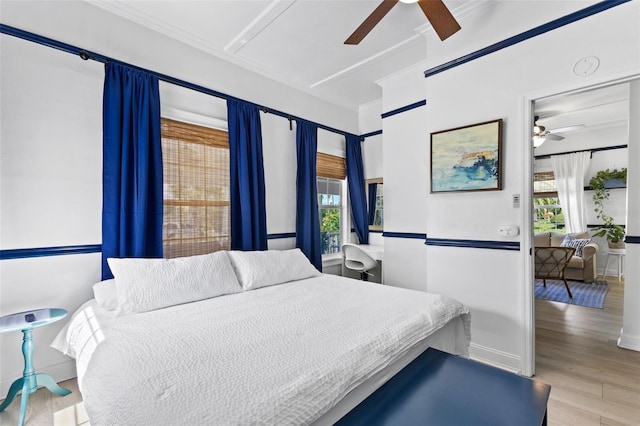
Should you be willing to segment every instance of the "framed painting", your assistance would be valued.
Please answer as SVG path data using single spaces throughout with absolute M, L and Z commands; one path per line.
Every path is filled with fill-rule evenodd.
M 465 191 L 489 191 L 502 189 L 501 163 L 502 139 L 502 118 L 491 121 L 431 133 L 431 193 Z

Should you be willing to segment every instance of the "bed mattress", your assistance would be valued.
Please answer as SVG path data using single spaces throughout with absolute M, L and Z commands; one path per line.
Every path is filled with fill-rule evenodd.
M 470 314 L 462 304 L 443 296 L 362 282 L 329 275 L 322 276 L 133 315 L 117 316 L 99 308 L 95 302 L 86 303 L 72 318 L 63 336 L 76 356 L 80 387 L 91 424 L 154 424 L 158 425 L 199 424 L 245 425 L 250 424 L 330 424 L 378 387 L 392 374 L 430 345 L 429 336 L 440 349 L 468 356 Z

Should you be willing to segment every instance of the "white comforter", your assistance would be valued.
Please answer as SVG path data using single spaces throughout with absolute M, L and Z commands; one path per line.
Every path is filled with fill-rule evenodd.
M 86 368 L 81 380 L 81 388 L 91 425 L 236 425 L 263 424 L 278 425 L 311 423 L 332 407 L 351 390 L 402 355 L 407 349 L 439 329 L 454 317 L 463 316 L 468 345 L 469 317 L 467 309 L 457 301 L 437 295 L 359 282 L 334 276 L 323 276 L 133 315 L 116 317 L 91 303 L 71 321 L 67 335 L 74 344 L 79 370 Z

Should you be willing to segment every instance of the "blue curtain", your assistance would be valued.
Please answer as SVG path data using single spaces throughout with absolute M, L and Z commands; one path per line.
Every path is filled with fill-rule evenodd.
M 318 207 L 316 171 L 317 143 L 317 125 L 298 119 L 296 133 L 297 163 L 296 196 L 296 244 L 318 270 L 322 272 L 322 262 L 320 229 Z
M 368 191 L 369 197 L 368 202 L 369 210 L 368 209 L 369 222 L 368 220 L 369 225 L 373 225 L 375 221 L 376 197 L 377 199 L 377 183 L 370 183 L 368 186 Z
M 265 190 L 260 114 L 257 107 L 244 102 L 233 100 L 227 100 L 230 154 L 231 248 L 235 250 L 267 250 L 267 245 Z
M 350 204 L 355 231 L 360 244 L 368 244 L 369 232 L 369 218 L 367 212 L 367 203 L 366 198 L 363 165 L 360 139 L 354 135 L 346 135 L 346 158 L 347 176 L 350 198 Z
M 157 77 L 118 64 L 106 63 L 103 101 L 103 201 L 102 224 L 102 279 L 113 277 L 106 261 L 108 257 L 162 257 L 163 189 L 159 87 Z

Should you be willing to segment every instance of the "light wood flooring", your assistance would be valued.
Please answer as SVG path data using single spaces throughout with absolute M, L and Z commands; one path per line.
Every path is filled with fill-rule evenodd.
M 25 418 L 25 426 L 89 426 L 88 418 L 85 411 L 80 392 L 79 392 L 76 379 L 72 379 L 58 383 L 60 386 L 73 392 L 65 397 L 54 395 L 45 388 L 41 388 L 29 396 L 29 401 Z M 0 414 L 0 426 L 16 426 L 19 418 L 20 400 L 20 394 L 5 411 Z
M 604 309 L 596 309 L 540 300 L 536 300 L 536 379 L 552 386 L 548 409 L 548 425 L 555 425 L 640 425 L 640 352 L 618 348 L 616 344 L 622 325 L 624 284 L 617 281 L 617 277 L 607 277 L 610 288 L 605 299 Z
M 610 285 L 603 310 L 545 301 L 536 301 L 536 379 L 552 386 L 548 409 L 548 421 L 550 426 L 561 425 L 579 426 L 600 425 L 640 425 L 640 352 L 631 351 L 618 348 L 616 342 L 622 325 L 623 283 L 618 283 L 616 278 L 607 279 Z M 89 426 L 75 379 L 60 383 L 63 387 L 72 390 L 72 394 L 64 397 L 54 396 L 43 388 L 30 396 L 25 425 L 44 426 Z M 0 426 L 11 426 L 17 423 L 20 402 L 15 401 L 0 417 Z

